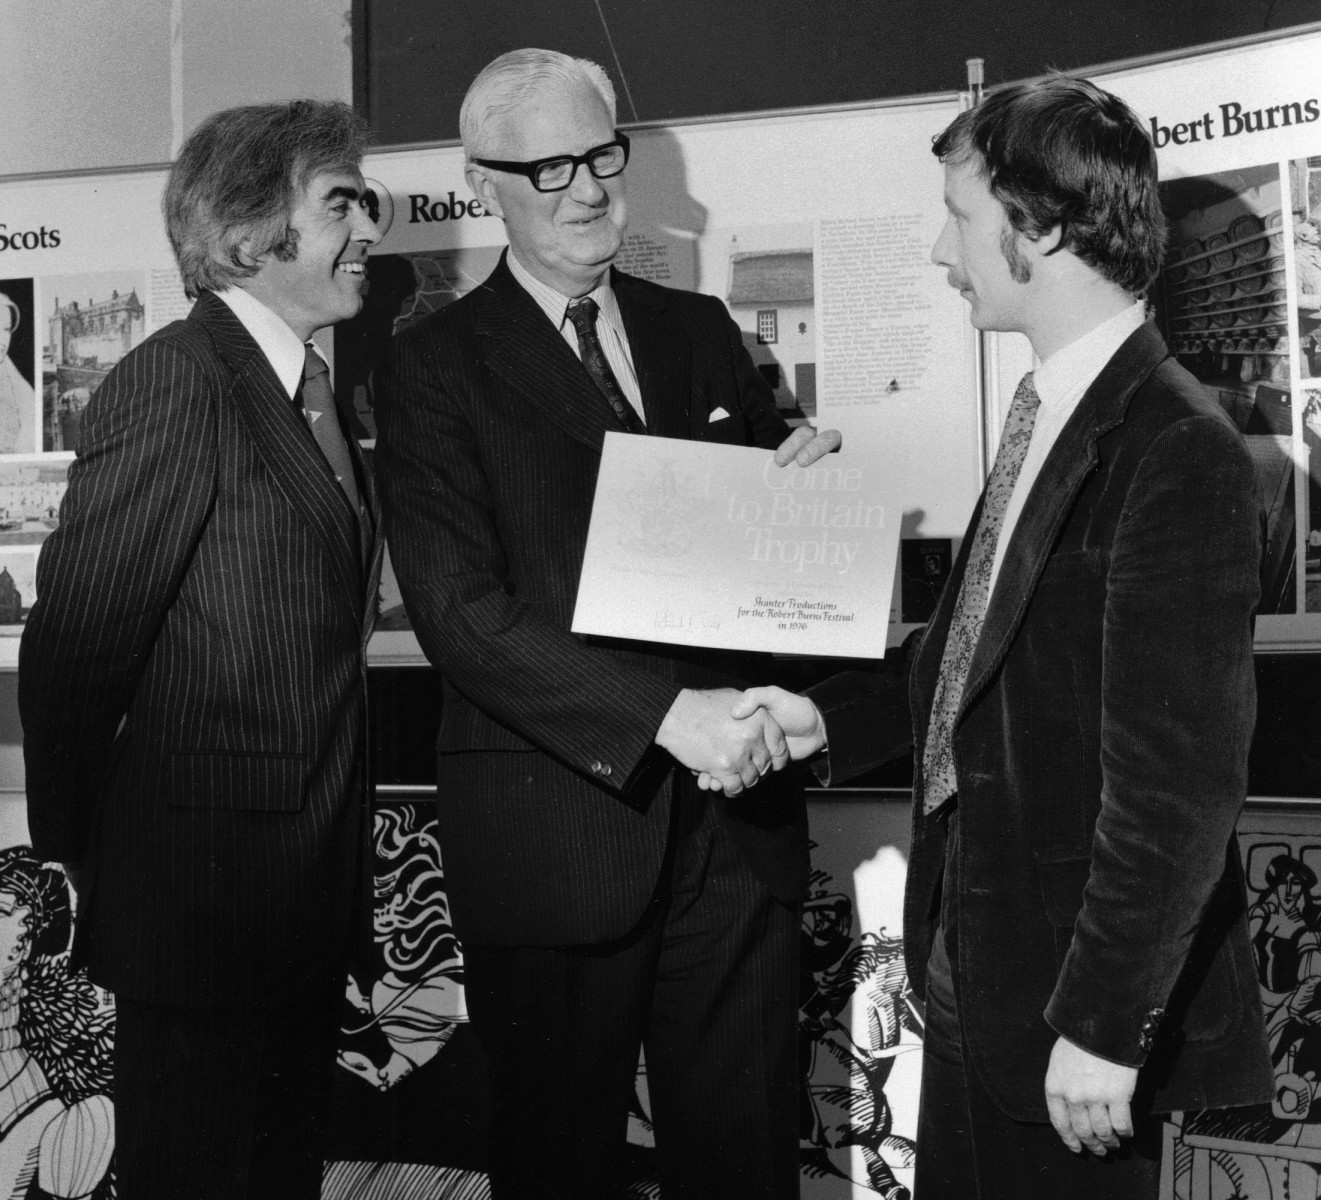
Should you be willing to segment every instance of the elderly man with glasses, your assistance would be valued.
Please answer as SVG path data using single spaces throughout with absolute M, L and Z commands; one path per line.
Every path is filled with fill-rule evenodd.
M 468 180 L 480 202 L 505 223 L 510 248 L 482 286 L 399 337 L 380 404 L 380 456 L 390 541 L 401 588 L 421 644 L 446 681 L 437 755 L 441 838 L 454 925 L 464 944 L 472 1025 L 490 1057 L 494 1085 L 492 1197 L 624 1197 L 628 1181 L 627 1129 L 640 1048 L 644 1047 L 661 1186 L 667 1197 L 792 1197 L 798 1195 L 797 941 L 808 861 L 802 781 L 782 767 L 788 755 L 774 722 L 731 720 L 729 687 L 773 674 L 769 658 L 580 638 L 569 631 L 604 434 L 612 430 L 776 449 L 777 462 L 807 464 L 838 444 L 838 434 L 790 433 L 720 301 L 653 285 L 611 268 L 626 230 L 628 139 L 616 129 L 613 87 L 599 66 L 549 51 L 521 50 L 499 57 L 474 80 L 460 114 Z M 693 771 L 721 778 L 726 795 L 699 790 Z

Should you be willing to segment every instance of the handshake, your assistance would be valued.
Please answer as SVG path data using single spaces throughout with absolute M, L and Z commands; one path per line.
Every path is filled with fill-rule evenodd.
M 655 742 L 698 776 L 699 787 L 733 796 L 755 785 L 764 774 L 813 755 L 827 744 L 824 718 L 809 698 L 772 686 L 747 689 L 683 690 L 672 704 L 656 735 Z

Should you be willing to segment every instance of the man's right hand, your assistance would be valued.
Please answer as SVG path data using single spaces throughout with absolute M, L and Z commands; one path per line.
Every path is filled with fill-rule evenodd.
M 701 778 L 702 786 L 734 795 L 753 785 L 769 770 L 779 770 L 789 762 L 789 749 L 776 721 L 768 712 L 753 705 L 744 718 L 735 718 L 730 711 L 743 694 L 729 688 L 699 691 L 685 688 L 676 698 L 657 731 L 655 742 Z
M 737 693 L 729 714 L 736 720 L 748 720 L 760 713 L 779 729 L 791 761 L 799 761 L 809 757 L 825 746 L 827 738 L 824 720 L 816 706 L 810 699 L 776 686 L 764 686 Z M 697 782 L 702 789 L 730 792 L 724 779 L 702 771 Z
M 824 719 L 814 703 L 808 698 L 776 686 L 765 686 L 746 690 L 732 708 L 730 715 L 736 719 L 746 719 L 760 708 L 777 724 L 784 734 L 791 759 L 796 762 L 809 757 L 826 746 L 827 737 Z

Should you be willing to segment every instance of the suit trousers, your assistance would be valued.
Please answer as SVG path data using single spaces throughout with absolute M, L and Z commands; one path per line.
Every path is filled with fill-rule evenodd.
M 338 1024 L 336 999 L 329 994 L 323 1005 L 268 1010 L 224 1010 L 157 1005 L 118 999 L 115 1060 L 116 1162 L 118 1194 L 125 1200 L 317 1200 L 321 1193 L 325 1130 Z
M 1156 1200 L 1161 1166 L 1161 1121 L 1158 1117 L 1134 1115 L 1135 1136 L 1103 1158 L 1087 1153 L 1076 1155 L 1067 1149 L 1051 1124 L 1017 1122 L 1004 1113 L 981 1085 L 960 1032 L 956 981 L 951 965 L 951 948 L 958 944 L 944 927 L 937 931 L 928 963 L 922 1072 L 914 1193 L 922 1200 L 1059 1200 Z M 1043 1087 L 1046 1063 L 1040 1065 Z
M 798 1195 L 798 1133 L 797 966 L 801 919 L 796 907 L 777 901 L 751 873 L 707 794 L 685 778 L 676 784 L 676 817 L 669 855 L 655 899 L 636 933 L 616 944 L 565 948 L 465 946 L 466 984 L 472 1026 L 492 1066 L 493 1110 L 490 1168 L 493 1200 L 622 1200 L 639 1160 L 626 1141 L 630 1115 L 640 1116 L 639 1048 L 645 1051 L 645 1075 L 661 1190 L 667 1200 L 794 1200 Z

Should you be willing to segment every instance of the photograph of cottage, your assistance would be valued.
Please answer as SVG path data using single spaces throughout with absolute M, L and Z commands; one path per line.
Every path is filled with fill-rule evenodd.
M 725 281 L 719 292 L 742 333 L 743 340 L 757 368 L 775 393 L 777 409 L 791 421 L 816 417 L 816 325 L 812 226 L 805 223 L 800 225 L 742 228 L 713 234 L 704 239 L 703 254 L 719 253 L 724 263 L 703 263 L 703 278 Z

